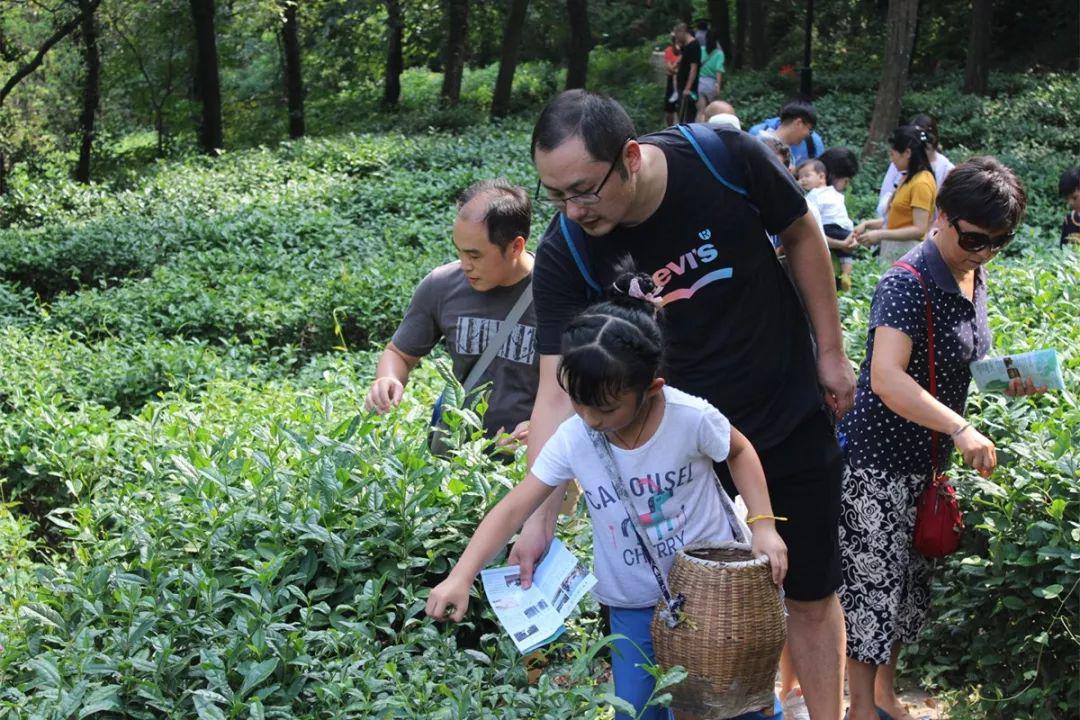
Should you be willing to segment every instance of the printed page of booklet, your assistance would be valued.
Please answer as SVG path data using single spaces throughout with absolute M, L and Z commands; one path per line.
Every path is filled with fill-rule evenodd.
M 596 584 L 596 578 L 557 538 L 552 541 L 547 553 L 534 570 L 533 583 L 527 591 L 521 588 L 520 569 L 517 565 L 486 569 L 481 574 L 485 595 L 500 622 L 522 654 L 526 654 L 556 639 L 565 631 L 564 622 L 587 592 Z
M 1016 378 L 1024 380 L 1030 379 L 1035 387 L 1045 386 L 1049 389 L 1064 391 L 1065 388 L 1056 349 L 1043 349 L 1034 351 L 979 360 L 971 363 L 970 367 L 972 375 L 980 392 L 1004 392 L 1007 388 L 1010 380 Z

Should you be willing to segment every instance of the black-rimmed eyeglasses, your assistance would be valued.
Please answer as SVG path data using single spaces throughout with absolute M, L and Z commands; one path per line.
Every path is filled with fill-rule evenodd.
M 538 178 L 535 199 L 543 201 L 562 211 L 570 203 L 580 206 L 592 206 L 600 202 L 600 193 L 615 170 L 622 157 L 623 150 L 632 137 L 628 137 L 624 140 L 606 173 L 595 190 L 589 192 L 576 194 L 566 198 L 555 198 L 545 194 L 541 194 L 542 182 Z

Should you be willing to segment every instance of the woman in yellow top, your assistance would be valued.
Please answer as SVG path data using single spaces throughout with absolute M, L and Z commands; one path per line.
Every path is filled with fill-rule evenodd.
M 880 261 L 887 268 L 917 245 L 927 234 L 934 208 L 937 189 L 935 179 L 926 148 L 929 138 L 923 129 L 912 125 L 898 127 L 890 138 L 890 159 L 906 177 L 890 199 L 885 220 L 879 218 L 861 222 L 854 229 L 853 235 L 860 244 L 866 246 L 881 243 Z

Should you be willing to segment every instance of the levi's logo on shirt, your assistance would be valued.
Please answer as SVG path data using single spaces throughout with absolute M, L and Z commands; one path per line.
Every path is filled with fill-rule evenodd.
M 653 272 L 652 277 L 654 284 L 662 291 L 673 280 L 716 260 L 720 254 L 712 243 L 707 243 L 688 251 Z M 701 288 L 713 282 L 732 277 L 733 268 L 725 267 L 712 270 L 699 278 L 689 287 L 679 288 L 663 294 L 661 299 L 664 305 L 680 300 L 689 299 Z M 706 228 L 697 233 L 697 237 L 703 240 L 711 239 L 711 229 Z

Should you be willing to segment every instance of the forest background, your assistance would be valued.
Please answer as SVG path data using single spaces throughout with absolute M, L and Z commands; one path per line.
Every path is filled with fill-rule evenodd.
M 461 444 L 449 461 L 431 459 L 424 448 L 425 420 L 447 373 L 440 360 L 420 367 L 399 413 L 377 420 L 361 410 L 375 359 L 426 271 L 454 257 L 448 236 L 455 194 L 475 180 L 498 174 L 533 187 L 527 140 L 539 107 L 563 87 L 584 86 L 619 98 L 643 132 L 661 128 L 661 85 L 651 58 L 677 19 L 711 18 L 729 58 L 723 93 L 747 125 L 770 116 L 801 87 L 807 26 L 812 37 L 812 89 L 825 142 L 862 151 L 863 168 L 847 200 L 853 218 L 871 217 L 885 163 L 879 140 L 905 116 L 928 111 L 939 119 L 943 151 L 955 161 L 990 151 L 1017 170 L 1031 196 L 1018 240 L 992 264 L 991 321 L 999 351 L 1058 347 L 1070 390 L 1080 378 L 1080 262 L 1056 243 L 1065 208 L 1056 186 L 1063 169 L 1080 164 L 1080 23 L 1076 2 L 856 0 L 807 1 L 389 0 L 0 0 L 0 717 L 529 717 L 606 716 L 614 703 L 598 658 L 604 645 L 595 605 L 586 604 L 537 685 L 528 685 L 517 655 L 479 602 L 465 625 L 447 629 L 422 620 L 423 593 L 444 574 L 481 515 L 523 471 L 487 460 L 472 412 L 453 413 Z M 905 678 L 938 693 L 954 718 L 1073 718 L 1080 709 L 1077 617 L 1080 411 L 1069 393 L 1016 401 L 975 393 L 970 412 L 999 447 L 1003 468 L 989 480 L 960 470 L 957 480 L 969 527 L 964 546 L 938 573 L 933 625 L 902 659 Z M 840 300 L 849 357 L 861 361 L 876 263 L 857 262 L 855 289 Z M 580 509 L 564 530 L 578 552 L 588 553 L 587 524 Z M 534 228 L 550 219 L 537 207 Z

